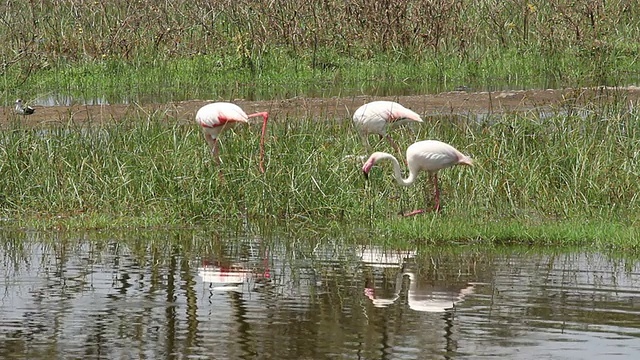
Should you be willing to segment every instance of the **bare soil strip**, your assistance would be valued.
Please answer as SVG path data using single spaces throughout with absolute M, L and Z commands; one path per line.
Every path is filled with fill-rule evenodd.
M 307 118 L 340 118 L 349 119 L 353 111 L 366 102 L 377 100 L 394 100 L 426 117 L 442 115 L 487 114 L 496 113 L 532 111 L 555 111 L 585 107 L 601 106 L 615 102 L 628 104 L 630 109 L 636 107 L 640 98 L 640 87 L 601 87 L 570 89 L 522 90 L 515 91 L 471 92 L 457 91 L 426 95 L 383 97 L 361 96 L 334 98 L 294 98 L 282 100 L 248 101 L 241 99 L 232 100 L 248 113 L 259 111 L 269 111 L 270 119 Z M 0 108 L 0 126 L 4 127 L 12 121 L 19 120 L 25 125 L 37 126 L 51 126 L 69 123 L 120 121 L 131 115 L 152 114 L 158 116 L 158 112 L 169 121 L 192 122 L 198 109 L 208 103 L 222 100 L 192 100 L 159 104 L 123 104 L 103 105 L 35 106 L 37 112 L 28 116 L 15 114 L 13 106 Z

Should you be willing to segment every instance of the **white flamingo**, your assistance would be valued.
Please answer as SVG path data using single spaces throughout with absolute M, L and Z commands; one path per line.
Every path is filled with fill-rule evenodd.
M 423 121 L 418 114 L 396 102 L 388 101 L 375 101 L 364 104 L 354 112 L 353 119 L 353 123 L 363 139 L 368 151 L 372 151 L 368 139 L 369 134 L 378 134 L 381 138 L 385 138 L 399 154 L 403 153 L 399 147 L 387 132 L 387 131 L 405 124 L 413 122 L 422 123 Z
M 268 117 L 268 112 L 259 112 L 247 115 L 240 107 L 232 103 L 224 102 L 216 102 L 204 106 L 200 108 L 196 115 L 196 122 L 202 127 L 206 141 L 211 148 L 211 152 L 218 164 L 220 163 L 218 144 L 218 138 L 223 131 L 240 123 L 249 124 L 249 118 L 260 116 L 263 117 L 263 122 L 260 143 L 260 160 L 259 167 L 261 172 L 264 173 L 263 160 L 264 162 L 264 139 Z
M 414 183 L 420 171 L 427 171 L 433 179 L 435 205 L 433 210 L 437 212 L 441 209 L 440 205 L 439 192 L 437 178 L 437 172 L 442 169 L 457 165 L 464 165 L 473 166 L 473 160 L 450 145 L 436 140 L 425 140 L 414 143 L 407 148 L 406 155 L 406 159 L 409 170 L 409 174 L 407 178 L 403 179 L 402 173 L 399 162 L 393 155 L 383 152 L 376 152 L 372 154 L 363 166 L 362 171 L 368 180 L 368 175 L 373 165 L 382 160 L 389 160 L 393 163 L 395 181 L 402 186 L 409 186 Z M 404 215 L 409 216 L 419 214 L 426 211 L 422 209 L 418 209 Z

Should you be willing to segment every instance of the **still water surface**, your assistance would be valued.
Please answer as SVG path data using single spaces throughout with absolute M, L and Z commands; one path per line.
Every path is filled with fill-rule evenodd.
M 504 359 L 637 359 L 640 355 L 640 266 L 637 261 L 587 252 L 545 252 L 519 248 L 395 249 L 328 241 L 220 237 L 192 232 L 179 235 L 157 233 L 151 239 L 135 237 L 111 239 L 104 235 L 61 238 L 54 234 L 22 233 L 0 233 L 0 359 L 433 359 L 499 358 Z

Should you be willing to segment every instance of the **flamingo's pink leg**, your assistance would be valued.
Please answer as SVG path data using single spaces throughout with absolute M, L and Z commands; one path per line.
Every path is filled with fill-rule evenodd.
M 425 210 L 423 209 L 417 209 L 410 212 L 403 214 L 404 217 L 407 217 L 416 215 L 420 214 L 425 213 Z
M 214 138 L 209 134 L 205 132 L 204 136 L 206 141 L 209 145 L 211 149 L 210 150 L 213 157 L 217 164 L 220 164 L 221 162 L 219 155 L 219 151 L 218 147 L 217 138 Z
M 396 151 L 398 154 L 402 155 L 402 151 L 397 144 L 391 137 L 391 136 L 387 134 L 385 137 L 386 139 L 390 144 Z M 406 163 L 406 158 L 405 161 Z
M 391 136 L 387 134 L 385 137 L 386 139 L 390 144 L 396 151 L 401 157 L 403 155 L 402 151 L 395 141 L 391 138 Z M 406 157 L 404 160 L 404 164 L 408 166 L 408 163 Z
M 433 174 L 434 192 L 434 200 L 435 202 L 434 211 L 439 212 L 441 211 L 439 195 L 438 181 L 437 172 Z

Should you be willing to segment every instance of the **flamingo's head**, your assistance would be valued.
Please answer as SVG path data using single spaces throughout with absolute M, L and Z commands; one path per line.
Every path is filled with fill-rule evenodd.
M 362 168 L 362 171 L 364 176 L 367 181 L 368 179 L 368 175 L 371 169 L 377 160 L 376 153 L 373 153 L 369 158 L 364 164 Z
M 474 164 L 473 159 L 468 156 L 462 156 L 458 161 L 457 165 L 462 165 L 473 166 Z

